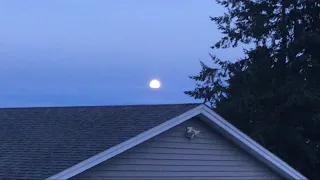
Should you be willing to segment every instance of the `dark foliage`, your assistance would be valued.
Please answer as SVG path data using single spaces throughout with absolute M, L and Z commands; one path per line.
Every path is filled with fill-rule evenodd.
M 197 87 L 193 90 L 185 93 L 197 99 L 202 99 L 211 105 L 215 110 L 240 129 L 295 168 L 311 179 L 320 179 L 320 1 L 311 0 L 217 0 L 218 4 L 222 5 L 227 9 L 227 13 L 219 17 L 210 17 L 215 22 L 224 36 L 211 48 L 224 48 L 235 47 L 239 44 L 255 44 L 254 48 L 245 51 L 245 57 L 233 63 L 219 59 L 211 54 L 213 61 L 217 68 L 213 68 L 202 63 L 202 70 L 198 75 L 189 77 L 197 82 Z

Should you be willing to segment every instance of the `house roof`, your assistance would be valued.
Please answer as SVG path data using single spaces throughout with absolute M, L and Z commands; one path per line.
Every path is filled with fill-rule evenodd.
M 200 105 L 198 104 L 173 104 L 169 105 L 143 105 L 121 106 L 97 106 L 75 107 L 48 107 L 26 108 L 0 108 L 0 179 L 44 179 L 56 174 L 85 160 L 132 138 L 167 121 L 180 115 Z
M 173 104 L 171 105 L 146 105 L 124 106 L 58 107 L 24 108 L 10 108 L 0 109 L 0 179 L 68 179 L 125 151 L 179 124 L 192 118 L 196 117 L 206 122 L 210 126 L 225 137 L 240 147 L 284 178 L 289 179 L 303 180 L 308 179 L 240 131 L 217 114 L 204 104 Z

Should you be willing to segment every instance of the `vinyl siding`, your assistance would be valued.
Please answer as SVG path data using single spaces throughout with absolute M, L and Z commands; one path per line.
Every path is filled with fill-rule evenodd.
M 213 132 L 211 128 L 199 120 L 195 119 L 191 119 L 125 152 L 80 174 L 72 179 L 86 179 L 90 180 L 97 179 L 108 179 L 112 180 L 121 179 L 148 179 L 152 180 L 169 179 L 179 180 L 196 179 L 218 179 L 220 180 L 227 179 L 231 180 L 238 179 L 248 180 L 253 179 L 281 179 L 278 175 L 273 172 L 243 151 L 219 135 Z M 184 135 L 187 126 L 191 126 L 202 132 L 193 139 L 187 139 Z

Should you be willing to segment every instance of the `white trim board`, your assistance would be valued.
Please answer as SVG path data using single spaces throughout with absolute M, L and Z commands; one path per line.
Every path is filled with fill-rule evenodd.
M 204 116 L 215 124 L 217 128 L 216 129 L 222 133 L 226 138 L 232 141 L 254 157 L 261 161 L 267 166 L 274 170 L 287 179 L 306 180 L 307 178 L 291 167 L 286 163 L 266 149 L 253 140 L 217 114 L 212 110 L 205 105 L 201 111 Z
M 46 179 L 46 180 L 68 179 L 77 175 L 85 171 L 90 168 L 99 164 L 131 148 L 150 139 L 161 133 L 194 117 L 199 115 L 207 121 L 213 125 L 213 127 L 222 133 L 222 134 L 258 159 L 266 165 L 287 179 L 304 180 L 308 179 L 284 162 L 267 150 L 254 141 L 221 117 L 209 108 L 206 105 L 202 104 L 184 113 L 161 124 L 138 135 L 130 139 L 108 149 L 79 163 L 60 172 Z

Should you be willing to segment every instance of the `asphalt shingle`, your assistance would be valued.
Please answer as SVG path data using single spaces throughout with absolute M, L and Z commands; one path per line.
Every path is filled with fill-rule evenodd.
M 121 106 L 52 107 L 22 108 L 0 108 L 0 179 L 43 179 L 51 176 L 88 158 L 114 146 L 160 124 L 189 110 L 200 104 L 172 104 L 170 105 L 143 105 Z

